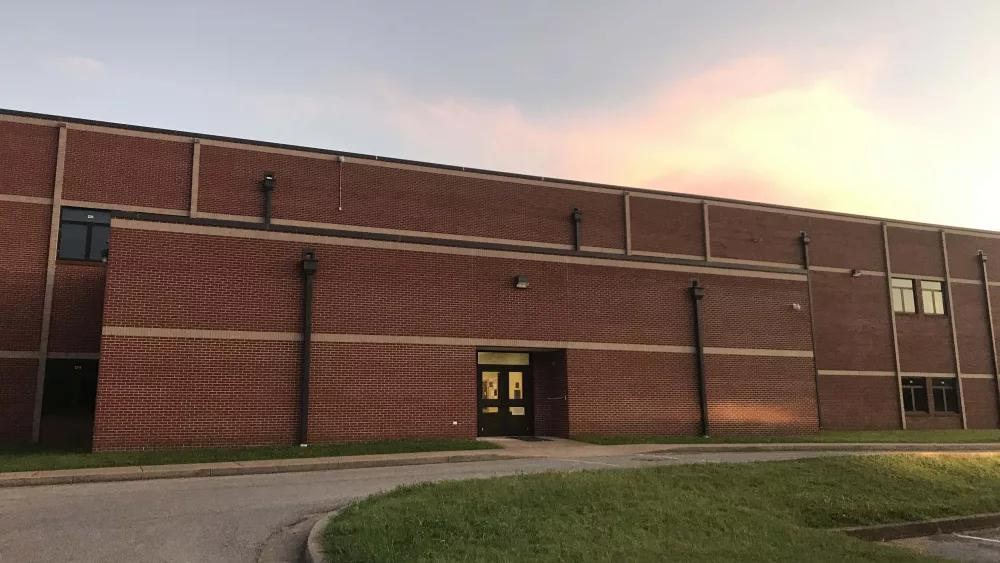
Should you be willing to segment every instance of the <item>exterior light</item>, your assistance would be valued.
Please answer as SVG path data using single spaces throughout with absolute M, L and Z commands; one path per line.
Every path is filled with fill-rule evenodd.
M 850 271 L 851 277 L 856 278 L 861 277 L 862 273 L 859 269 L 853 269 Z
M 520 289 L 526 289 L 530 287 L 529 279 L 528 276 L 519 275 L 514 278 L 514 284 L 515 288 Z
M 268 192 L 275 190 L 275 174 L 272 172 L 265 172 L 261 184 L 263 191 Z

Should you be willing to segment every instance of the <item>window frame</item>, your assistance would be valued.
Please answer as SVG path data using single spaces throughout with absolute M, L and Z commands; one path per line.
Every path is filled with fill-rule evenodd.
M 948 314 L 947 303 L 945 292 L 946 290 L 944 282 L 933 280 L 920 280 L 920 292 L 921 296 L 920 303 L 920 308 L 922 313 L 928 315 L 939 315 L 944 316 Z M 927 305 L 927 294 L 931 294 L 931 300 L 932 310 L 928 310 Z M 938 289 L 925 289 L 925 284 L 936 284 Z M 940 305 L 940 311 L 938 311 L 938 305 Z M 940 298 L 940 303 L 936 300 Z
M 958 388 L 958 383 L 956 378 L 933 378 L 931 388 L 932 401 L 934 406 L 934 413 L 961 414 L 961 403 Z M 938 409 L 938 391 L 941 390 L 941 397 L 944 404 L 944 408 Z M 952 402 L 949 401 L 949 394 L 952 394 Z
M 72 207 L 67 207 L 60 208 L 59 234 L 57 244 L 57 260 L 97 263 L 103 263 L 107 261 L 108 246 L 103 247 L 100 258 L 93 258 L 92 255 L 95 227 L 107 227 L 110 237 L 110 212 L 106 210 Z M 86 231 L 84 246 L 84 257 L 66 256 L 62 254 L 64 230 L 65 225 L 74 225 L 84 227 Z M 95 214 L 94 220 L 69 219 L 65 218 L 66 210 L 81 212 L 85 214 Z M 95 215 L 102 215 L 108 217 L 99 219 Z
M 930 414 L 930 402 L 928 398 L 926 379 L 918 377 L 905 377 L 901 379 L 900 384 L 903 401 L 903 409 L 905 413 L 919 413 Z M 907 408 L 907 398 L 910 398 L 910 408 Z M 923 409 L 917 408 L 923 405 Z
M 916 291 L 916 280 L 912 278 L 908 278 L 890 277 L 890 297 L 893 313 L 912 314 L 918 314 L 918 309 Z M 906 310 L 905 289 L 910 292 L 913 310 Z M 910 286 L 904 287 L 895 285 L 897 281 L 900 282 L 907 282 Z M 897 303 L 899 303 L 901 308 L 897 308 Z M 897 291 L 900 297 L 897 300 Z

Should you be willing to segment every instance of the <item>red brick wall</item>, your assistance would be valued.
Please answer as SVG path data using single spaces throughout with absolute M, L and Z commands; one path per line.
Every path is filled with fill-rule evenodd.
M 940 233 L 936 231 L 891 227 L 887 229 L 891 263 L 893 275 L 913 275 L 944 276 L 944 268 L 940 237 Z
M 569 433 L 566 351 L 556 351 L 552 352 L 532 352 L 533 391 L 534 405 L 534 425 L 536 434 L 542 436 L 568 437 Z
M 819 384 L 820 400 L 824 428 L 832 430 L 874 430 L 897 429 L 901 427 L 899 412 L 898 383 L 895 376 L 873 376 L 821 375 Z
M 304 244 L 181 234 L 167 234 L 112 227 L 107 284 L 107 302 L 104 313 L 104 324 L 110 326 L 128 326 L 269 331 L 298 331 L 300 327 L 301 284 L 298 266 Z M 320 250 L 321 276 L 325 265 Z
M 93 447 L 95 451 L 164 448 L 194 446 L 240 446 L 294 443 L 298 420 L 298 343 L 219 340 L 113 337 L 103 338 Z
M 319 443 L 328 442 L 418 438 L 475 438 L 477 431 L 477 388 L 476 351 L 473 347 L 364 344 L 315 343 L 310 391 L 310 440 Z
M 632 246 L 633 250 L 685 255 L 704 256 L 704 239 L 703 213 L 701 204 L 632 196 L 630 200 L 630 225 Z
M 945 315 L 896 314 L 897 332 L 901 371 L 908 372 L 955 373 L 954 357 L 949 320 Z
M 802 250 L 799 236 L 803 230 L 810 236 L 810 258 L 812 265 L 870 270 L 884 270 L 879 226 L 871 224 L 722 206 L 710 205 L 710 239 L 713 257 L 721 257 L 802 265 Z
M 7 442 L 23 442 L 31 439 L 33 419 L 34 399 L 38 365 L 36 359 L 20 359 L 0 358 L 0 374 L 2 374 L 2 384 L 0 384 L 0 443 Z
M 894 365 L 888 296 L 884 277 L 866 276 L 855 278 L 845 273 L 816 272 L 812 273 L 816 323 L 816 359 L 819 369 L 829 370 L 878 371 L 894 370 Z
M 992 374 L 994 370 L 989 335 L 989 324 L 983 286 L 953 283 L 951 287 L 957 333 L 958 337 L 961 368 L 963 373 Z
M 332 160 L 300 157 L 214 146 L 205 143 L 200 149 L 198 210 L 203 212 L 262 217 L 264 212 L 264 198 L 260 184 L 265 172 L 274 172 L 276 180 L 276 188 L 274 192 L 274 217 L 332 223 L 336 223 L 338 163 Z
M 262 217 L 264 200 L 259 183 L 266 171 L 275 172 L 274 217 L 353 226 L 563 244 L 572 244 L 573 234 L 570 213 L 573 206 L 579 206 L 584 213 L 581 239 L 584 246 L 624 249 L 624 203 L 621 195 L 554 188 L 436 173 L 367 165 L 343 164 L 343 179 L 336 161 L 276 154 L 203 145 L 200 158 L 199 211 Z
M 959 415 L 937 415 L 933 416 L 924 414 L 907 414 L 907 428 L 910 430 L 952 430 L 961 429 L 961 419 Z
M 994 379 L 963 378 L 962 382 L 967 424 L 969 429 L 994 429 L 1000 426 L 1000 419 L 998 419 L 998 399 L 996 383 Z
M 39 346 L 48 244 L 48 233 L 51 216 L 51 206 L 0 201 L 0 240 L 4 241 L 0 246 L 0 320 L 0 350 L 38 351 Z
M 50 198 L 53 192 L 56 157 L 58 141 L 58 128 L 0 121 L 0 163 L 4 163 L 4 172 L 0 177 L 0 194 L 6 194 Z
M 715 435 L 748 434 L 810 434 L 818 431 L 814 371 L 812 358 L 758 357 L 750 356 L 710 355 L 705 358 L 706 381 L 711 433 Z
M 52 314 L 50 323 L 49 352 L 97 353 L 100 348 L 106 264 L 64 261 L 57 263 L 52 305 Z
M 615 435 L 689 435 L 698 433 L 700 421 L 695 374 L 694 355 L 614 351 L 568 350 L 567 355 L 569 430 L 570 435 L 598 434 Z
M 64 181 L 62 198 L 71 200 L 184 210 L 189 209 L 193 144 L 187 143 L 77 130 L 68 130 Z
M 725 276 L 700 276 L 701 283 L 705 288 L 705 296 L 702 302 L 704 345 L 713 347 L 760 348 L 766 349 L 808 350 L 812 348 L 811 342 L 807 286 L 805 281 L 744 278 Z M 691 314 L 678 307 L 674 313 L 680 317 Z M 801 310 L 795 310 L 792 304 L 800 304 Z M 686 308 L 691 311 L 689 303 Z
M 987 272 L 991 281 L 1000 281 L 1000 239 L 996 238 L 978 237 L 948 233 L 947 238 L 950 274 L 953 278 L 981 280 L 981 267 L 979 263 L 978 251 L 982 250 L 987 256 Z

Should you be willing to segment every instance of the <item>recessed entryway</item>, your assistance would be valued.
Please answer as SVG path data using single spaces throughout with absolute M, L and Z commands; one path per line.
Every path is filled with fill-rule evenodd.
M 39 441 L 45 445 L 63 447 L 90 447 L 92 438 L 96 400 L 98 372 L 98 360 L 50 359 L 46 363 L 46 367 Z
M 478 351 L 478 359 L 479 397 L 478 402 L 478 436 L 529 436 L 534 434 L 533 422 L 534 418 L 532 388 L 531 354 L 527 352 Z

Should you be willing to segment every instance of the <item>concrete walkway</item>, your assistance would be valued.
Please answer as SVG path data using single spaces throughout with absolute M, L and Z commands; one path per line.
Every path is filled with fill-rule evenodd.
M 0 473 L 0 488 L 14 487 L 179 478 L 249 475 L 367 468 L 532 458 L 569 459 L 657 454 L 800 452 L 883 453 L 1000 453 L 1000 444 L 840 444 L 818 443 L 706 444 L 653 444 L 597 445 L 563 439 L 547 438 L 530 441 L 511 438 L 482 438 L 502 446 L 502 450 L 475 450 L 285 459 L 187 464 L 119 467 Z

